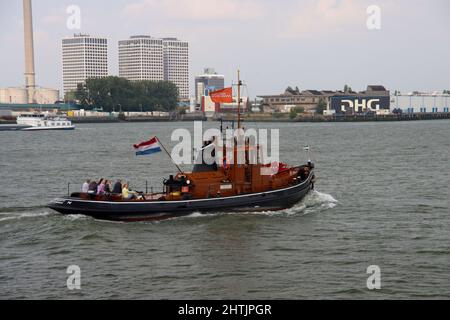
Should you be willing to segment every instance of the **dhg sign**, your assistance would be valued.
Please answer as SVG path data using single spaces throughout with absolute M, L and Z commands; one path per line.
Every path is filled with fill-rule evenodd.
M 373 112 L 384 109 L 390 109 L 390 100 L 388 96 L 384 97 L 356 97 L 331 97 L 331 108 L 335 110 L 337 114 L 338 113 L 344 113 L 348 111 L 352 111 L 355 113 Z

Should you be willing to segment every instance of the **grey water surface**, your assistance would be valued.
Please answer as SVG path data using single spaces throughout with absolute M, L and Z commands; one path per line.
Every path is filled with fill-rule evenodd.
M 0 298 L 8 299 L 326 299 L 420 299 L 450 298 L 450 121 L 423 121 L 418 122 L 287 124 L 246 124 L 246 127 L 280 129 L 280 159 L 293 165 L 305 162 L 304 145 L 309 144 L 317 167 L 316 191 L 293 208 L 279 212 L 247 213 L 218 212 L 205 216 L 198 214 L 156 223 L 113 223 L 80 216 L 62 216 L 46 208 L 46 203 L 58 196 L 67 194 L 67 183 L 71 182 L 70 191 L 77 191 L 85 178 L 121 178 L 131 182 L 133 188 L 143 190 L 147 180 L 149 185 L 161 186 L 162 179 L 177 171 L 164 153 L 143 157 L 134 157 L 132 145 L 156 134 L 170 148 L 176 144 L 169 139 L 175 128 L 194 129 L 191 122 L 151 123 L 81 124 L 72 132 L 0 132 Z M 66 269 L 72 264 L 81 268 L 81 290 L 68 290 Z M 377 265 L 381 270 L 381 290 L 367 290 L 367 267 Z M 217 123 L 206 123 L 203 127 L 210 128 Z

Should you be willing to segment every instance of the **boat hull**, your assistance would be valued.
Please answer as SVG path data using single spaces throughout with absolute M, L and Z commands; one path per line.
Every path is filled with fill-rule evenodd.
M 37 127 L 31 126 L 33 127 L 29 127 L 21 129 L 21 131 L 49 131 L 60 130 L 58 131 L 65 130 L 74 130 L 75 128 L 75 126 L 70 126 L 52 127 Z
M 0 131 L 19 131 L 24 130 L 28 128 L 30 128 L 30 126 L 26 125 L 8 124 L 4 125 L 0 125 Z
M 62 214 L 81 214 L 104 220 L 129 221 L 160 220 L 187 215 L 196 212 L 207 214 L 212 211 L 231 211 L 240 212 L 273 211 L 286 209 L 291 207 L 300 201 L 313 187 L 314 175 L 312 171 L 308 178 L 304 181 L 300 183 L 286 188 L 264 192 L 227 197 L 223 197 L 193 200 L 167 201 L 144 201 L 140 202 L 110 201 L 102 201 L 86 200 L 73 197 L 58 198 L 49 203 L 48 207 Z

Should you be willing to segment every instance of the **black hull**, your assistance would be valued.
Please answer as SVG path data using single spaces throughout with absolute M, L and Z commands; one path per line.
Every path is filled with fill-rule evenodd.
M 266 192 L 219 198 L 213 198 L 197 200 L 168 201 L 128 202 L 114 201 L 94 201 L 81 199 L 72 197 L 60 198 L 53 200 L 48 207 L 62 214 L 81 214 L 104 220 L 123 221 L 159 220 L 188 215 L 194 212 L 207 213 L 213 211 L 231 210 L 240 212 L 269 211 L 281 210 L 291 207 L 305 197 L 305 196 L 313 187 L 313 179 L 314 175 L 312 171 L 308 179 L 296 185 L 286 188 Z

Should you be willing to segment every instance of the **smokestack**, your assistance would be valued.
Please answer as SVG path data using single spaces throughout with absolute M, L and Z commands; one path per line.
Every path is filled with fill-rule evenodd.
M 31 0 L 23 0 L 24 22 L 24 31 L 25 53 L 25 75 L 26 87 L 28 94 L 28 103 L 34 103 L 35 81 L 34 56 L 33 34 L 32 13 L 32 9 Z

